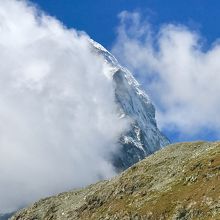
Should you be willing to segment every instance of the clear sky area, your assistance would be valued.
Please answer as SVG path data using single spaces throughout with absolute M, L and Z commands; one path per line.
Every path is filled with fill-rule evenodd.
M 113 0 L 82 0 L 78 1 L 74 0 L 32 0 L 32 2 L 36 3 L 45 11 L 61 20 L 66 26 L 86 31 L 92 38 L 108 48 L 110 47 L 115 39 L 115 29 L 118 24 L 118 20 L 117 16 L 120 12 L 125 10 L 130 11 L 139 11 L 145 15 L 155 26 L 168 22 L 185 24 L 200 31 L 210 43 L 220 36 L 220 30 L 217 26 L 217 23 L 220 19 L 220 2 L 217 0 L 206 1 L 208 0 L 187 0 L 183 1 L 169 0 Z

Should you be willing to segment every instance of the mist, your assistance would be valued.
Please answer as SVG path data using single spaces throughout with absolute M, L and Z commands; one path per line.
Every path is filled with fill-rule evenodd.
M 128 122 L 124 119 L 120 119 L 114 95 L 114 87 L 111 77 L 105 74 L 109 66 L 103 59 L 92 51 L 90 39 L 86 33 L 64 27 L 58 20 L 44 13 L 27 1 L 7 0 L 2 0 L 0 8 L 0 106 L 0 213 L 13 211 L 43 197 L 74 188 L 84 186 L 100 179 L 112 177 L 116 173 L 110 162 L 110 155 L 118 149 L 117 141 L 120 136 L 128 127 Z

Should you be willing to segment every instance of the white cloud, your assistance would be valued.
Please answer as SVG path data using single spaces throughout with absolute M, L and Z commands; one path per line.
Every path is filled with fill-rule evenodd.
M 118 118 L 117 109 L 114 100 L 114 90 L 112 81 L 103 74 L 107 68 L 104 60 L 91 52 L 88 36 L 84 33 L 80 33 L 75 30 L 68 30 L 53 18 L 43 14 L 25 1 L 11 0 L 1 0 L 0 11 L 0 113 L 0 212 L 12 211 L 19 207 L 44 196 L 81 186 L 95 181 L 100 178 L 105 178 L 113 175 L 114 171 L 108 160 L 110 155 L 116 148 L 116 143 L 121 133 L 125 131 L 128 122 Z
M 139 13 L 130 13 L 125 11 L 120 14 L 120 25 L 118 28 L 118 37 L 113 49 L 113 53 L 118 57 L 120 61 L 136 74 L 143 83 L 143 85 L 150 94 L 157 107 L 157 116 L 161 127 L 165 130 L 177 131 L 187 138 L 199 137 L 197 135 L 206 130 L 217 133 L 220 138 L 220 115 L 219 111 L 220 107 L 220 64 L 219 60 L 220 54 L 220 43 L 217 41 L 209 48 L 205 50 L 204 41 L 200 34 L 182 25 L 166 24 L 160 27 L 159 31 L 155 31 L 147 21 L 143 21 Z

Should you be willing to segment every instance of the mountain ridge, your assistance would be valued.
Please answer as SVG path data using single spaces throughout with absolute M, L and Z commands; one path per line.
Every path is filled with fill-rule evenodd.
M 115 167 L 120 171 L 125 169 L 149 155 L 171 143 L 160 131 L 157 126 L 155 115 L 155 108 L 150 100 L 149 96 L 141 89 L 140 85 L 136 80 L 130 71 L 120 65 L 115 57 L 106 49 L 101 45 L 95 41 L 91 40 L 91 50 L 103 58 L 108 66 L 109 66 L 108 71 L 106 74 L 107 77 L 112 77 L 115 90 L 115 96 L 116 102 L 119 107 L 121 113 L 121 117 L 129 117 L 132 121 L 130 130 L 126 133 L 121 136 L 119 143 L 121 147 L 118 152 L 114 153 L 112 156 L 112 160 Z
M 160 150 L 134 165 L 116 177 L 108 181 L 102 181 L 80 190 L 62 193 L 53 197 L 43 199 L 28 208 L 21 211 L 14 215 L 10 220 L 23 220 L 34 219 L 38 220 L 49 219 L 53 220 L 64 219 L 62 220 L 77 219 L 82 220 L 89 219 L 93 220 L 116 219 L 147 220 L 166 219 L 170 220 L 213 219 L 220 219 L 220 205 L 219 201 L 220 195 L 220 187 L 219 183 L 220 175 L 220 142 L 208 143 L 210 142 L 186 142 L 171 145 Z

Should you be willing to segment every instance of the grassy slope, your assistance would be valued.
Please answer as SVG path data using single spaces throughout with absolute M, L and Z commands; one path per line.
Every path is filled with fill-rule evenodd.
M 120 175 L 109 181 L 103 181 L 78 191 L 63 193 L 54 197 L 43 199 L 27 209 L 23 210 L 15 215 L 11 220 L 26 220 L 73 219 L 120 219 L 144 219 L 211 219 L 220 219 L 220 143 L 194 142 L 196 143 L 183 143 L 171 145 L 145 159 L 127 170 Z

